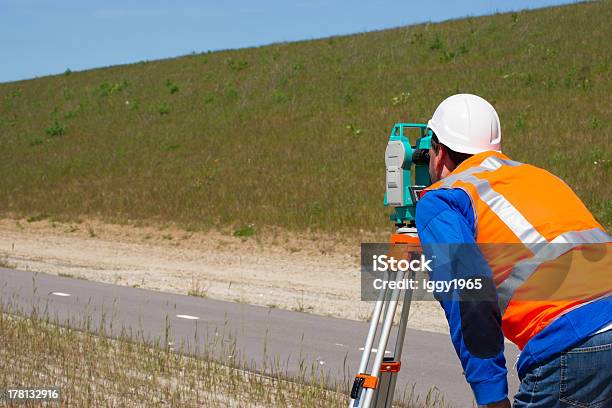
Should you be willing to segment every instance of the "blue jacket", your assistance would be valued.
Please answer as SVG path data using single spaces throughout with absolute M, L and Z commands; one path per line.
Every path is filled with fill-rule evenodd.
M 471 386 L 478 404 L 486 404 L 500 401 L 506 398 L 508 391 L 500 310 L 496 302 L 458 302 L 455 295 L 452 299 L 439 299 L 449 324 L 451 339 L 463 367 L 467 381 Z M 522 351 L 516 367 L 521 380 L 533 365 L 546 360 L 568 349 L 612 321 L 612 302 L 608 298 L 586 304 L 558 318 L 530 340 Z M 426 250 L 428 244 L 447 243 L 474 244 L 475 228 L 474 212 L 468 195 L 460 189 L 440 189 L 427 192 L 417 204 L 416 223 L 420 241 Z M 434 270 L 430 279 L 444 279 L 441 272 Z M 488 278 L 493 278 L 490 269 L 485 267 Z

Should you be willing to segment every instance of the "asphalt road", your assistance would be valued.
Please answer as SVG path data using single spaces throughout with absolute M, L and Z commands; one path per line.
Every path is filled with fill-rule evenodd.
M 192 350 L 210 350 L 221 359 L 233 357 L 262 369 L 266 365 L 278 365 L 291 375 L 299 372 L 300 361 L 323 370 L 332 378 L 341 381 L 351 382 L 357 368 L 368 327 L 367 323 L 249 305 L 174 294 L 35 273 L 0 268 L 0 301 L 28 315 L 35 306 L 39 313 L 48 313 L 51 317 L 75 327 L 82 327 L 88 320 L 91 328 L 103 328 L 108 336 L 115 337 L 123 331 L 137 337 L 162 342 L 170 341 L 175 348 L 182 344 Z M 464 379 L 460 365 L 447 335 L 409 329 L 406 335 L 401 370 L 398 381 L 398 390 L 415 387 L 417 393 L 424 396 L 433 384 L 457 407 L 473 407 L 471 391 Z M 506 343 L 506 356 L 509 372 L 508 376 L 511 396 L 519 385 L 516 371 L 512 368 L 519 349 Z

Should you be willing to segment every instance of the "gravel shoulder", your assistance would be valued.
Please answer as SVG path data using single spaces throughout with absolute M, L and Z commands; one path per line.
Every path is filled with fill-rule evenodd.
M 368 320 L 373 303 L 360 301 L 359 257 L 359 240 L 374 242 L 382 237 L 363 236 L 351 243 L 339 237 L 305 234 L 298 236 L 277 230 L 268 230 L 246 239 L 232 236 L 230 232 L 191 232 L 172 227 L 114 225 L 95 221 L 86 221 L 79 223 L 63 223 L 44 220 L 31 222 L 25 220 L 3 219 L 0 223 L 0 260 L 3 266 L 122 285 L 264 306 L 357 320 Z M 447 333 L 448 327 L 441 308 L 436 302 L 413 303 L 408 327 L 422 330 Z

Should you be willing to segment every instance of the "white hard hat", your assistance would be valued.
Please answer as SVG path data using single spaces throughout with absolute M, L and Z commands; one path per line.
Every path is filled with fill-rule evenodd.
M 501 151 L 501 128 L 498 114 L 490 103 L 478 96 L 470 94 L 455 94 L 442 101 L 435 111 L 432 118 L 428 122 L 428 127 L 436 134 L 439 141 L 453 151 L 469 154 L 474 154 L 486 151 Z

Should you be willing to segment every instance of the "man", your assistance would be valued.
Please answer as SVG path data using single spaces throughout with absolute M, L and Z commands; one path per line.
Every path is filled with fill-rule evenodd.
M 485 99 L 469 94 L 458 94 L 448 98 L 439 105 L 428 124 L 433 134 L 429 170 L 433 184 L 424 192 L 417 206 L 416 221 L 420 241 L 424 246 L 441 243 L 475 244 L 513 244 L 517 259 L 483 254 L 494 301 L 459 301 L 455 298 L 441 300 L 450 328 L 451 338 L 478 404 L 490 407 L 509 407 L 503 340 L 504 336 L 518 345 L 521 353 L 516 365 L 521 384 L 513 407 L 612 407 L 612 309 L 610 276 L 612 271 L 608 246 L 610 237 L 566 184 L 543 169 L 513 161 L 501 153 L 501 128 L 497 112 Z M 563 272 L 559 285 L 564 281 L 578 283 L 564 288 L 572 294 L 555 298 L 537 295 L 534 286 L 546 286 L 551 280 L 550 270 Z M 597 247 L 600 255 L 589 258 L 588 252 Z M 587 289 L 582 288 L 581 282 L 591 282 Z

